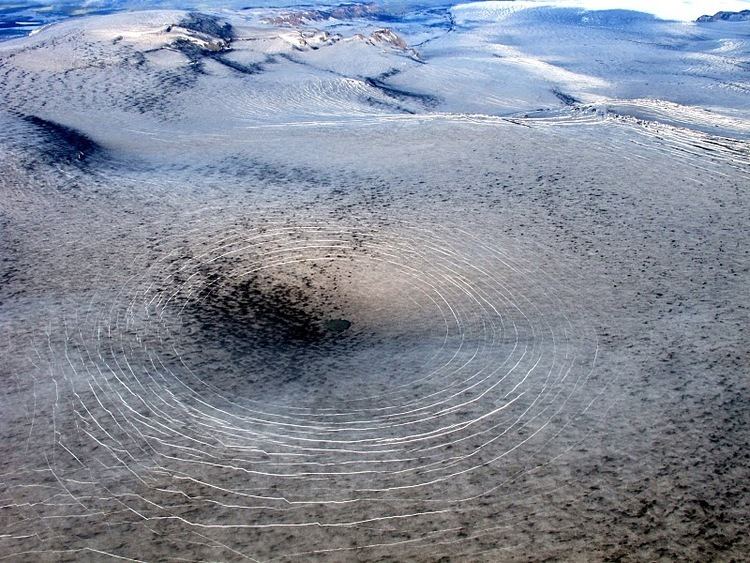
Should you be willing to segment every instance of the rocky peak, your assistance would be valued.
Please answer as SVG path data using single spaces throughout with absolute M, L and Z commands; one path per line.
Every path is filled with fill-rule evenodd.
M 703 23 L 707 22 L 728 21 L 732 22 L 741 21 L 750 21 L 750 10 L 743 10 L 735 12 L 725 11 L 720 11 L 713 15 L 703 15 L 695 21 Z

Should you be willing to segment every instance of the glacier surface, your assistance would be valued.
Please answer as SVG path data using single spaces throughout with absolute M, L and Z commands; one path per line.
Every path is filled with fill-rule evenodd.
M 740 10 L 747 2 L 629 3 L 585 1 L 278 5 L 228 3 L 222 7 L 92 3 L 5 9 L 5 21 L 35 21 L 0 44 L 0 351 L 0 559 L 11 561 L 241 561 L 322 561 L 741 560 L 748 552 L 748 288 L 750 284 L 750 21 L 691 21 L 717 9 Z

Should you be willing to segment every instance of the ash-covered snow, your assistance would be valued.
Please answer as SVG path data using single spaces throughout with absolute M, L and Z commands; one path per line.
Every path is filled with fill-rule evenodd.
M 151 10 L 72 18 L 0 45 L 0 377 L 0 560 L 272 561 L 742 560 L 750 550 L 747 532 L 750 435 L 748 372 L 750 175 L 750 22 L 706 24 L 664 20 L 660 10 L 616 10 L 592 2 L 493 2 L 450 5 L 230 6 L 219 11 Z

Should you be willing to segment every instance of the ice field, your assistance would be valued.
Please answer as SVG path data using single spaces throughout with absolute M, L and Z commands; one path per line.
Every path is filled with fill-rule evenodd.
M 749 557 L 750 451 L 748 300 L 750 296 L 750 22 L 737 17 L 694 22 L 700 15 L 744 8 L 748 2 L 631 4 L 585 0 L 445 3 L 187 6 L 95 3 L 8 7 L 0 48 L 0 407 L 0 561 L 741 561 Z

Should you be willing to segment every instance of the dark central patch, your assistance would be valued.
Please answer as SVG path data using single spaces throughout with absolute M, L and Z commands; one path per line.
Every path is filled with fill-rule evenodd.
M 429 322 L 411 327 L 397 306 L 383 300 L 391 285 L 369 292 L 363 288 L 356 263 L 341 256 L 335 261 L 327 251 L 318 258 L 295 259 L 273 252 L 278 247 L 269 245 L 234 256 L 227 256 L 177 271 L 159 291 L 166 297 L 157 302 L 170 308 L 170 313 L 160 313 L 153 341 L 141 338 L 147 348 L 168 350 L 161 361 L 179 374 L 186 366 L 190 373 L 180 378 L 201 394 L 207 386 L 233 401 L 265 401 L 317 405 L 362 393 L 384 393 L 395 381 L 399 384 L 421 373 L 443 343 L 442 331 L 437 339 Z M 294 241 L 305 241 L 303 232 Z M 183 256 L 176 264 L 186 264 Z M 400 294 L 395 287 L 394 299 Z
M 204 272 L 199 288 L 184 288 L 184 301 L 177 297 L 173 302 L 180 309 L 179 352 L 182 358 L 197 358 L 202 379 L 227 392 L 239 396 L 267 395 L 278 392 L 293 383 L 307 389 L 314 389 L 351 376 L 353 354 L 378 343 L 360 329 L 355 333 L 349 330 L 353 323 L 347 319 L 350 305 L 337 283 L 337 275 L 323 265 L 313 265 L 308 271 L 276 271 L 272 274 L 252 274 L 237 278 L 222 272 Z
M 324 327 L 330 332 L 336 334 L 344 332 L 351 327 L 351 322 L 347 320 L 343 319 L 332 319 L 325 322 Z
M 347 321 L 329 320 L 338 310 L 333 298 L 314 289 L 276 280 L 270 280 L 257 276 L 251 276 L 235 282 L 224 280 L 207 288 L 190 307 L 191 316 L 200 323 L 202 331 L 214 335 L 216 339 L 232 345 L 235 350 L 298 347 L 323 344 L 334 333 L 340 333 L 348 328 Z

